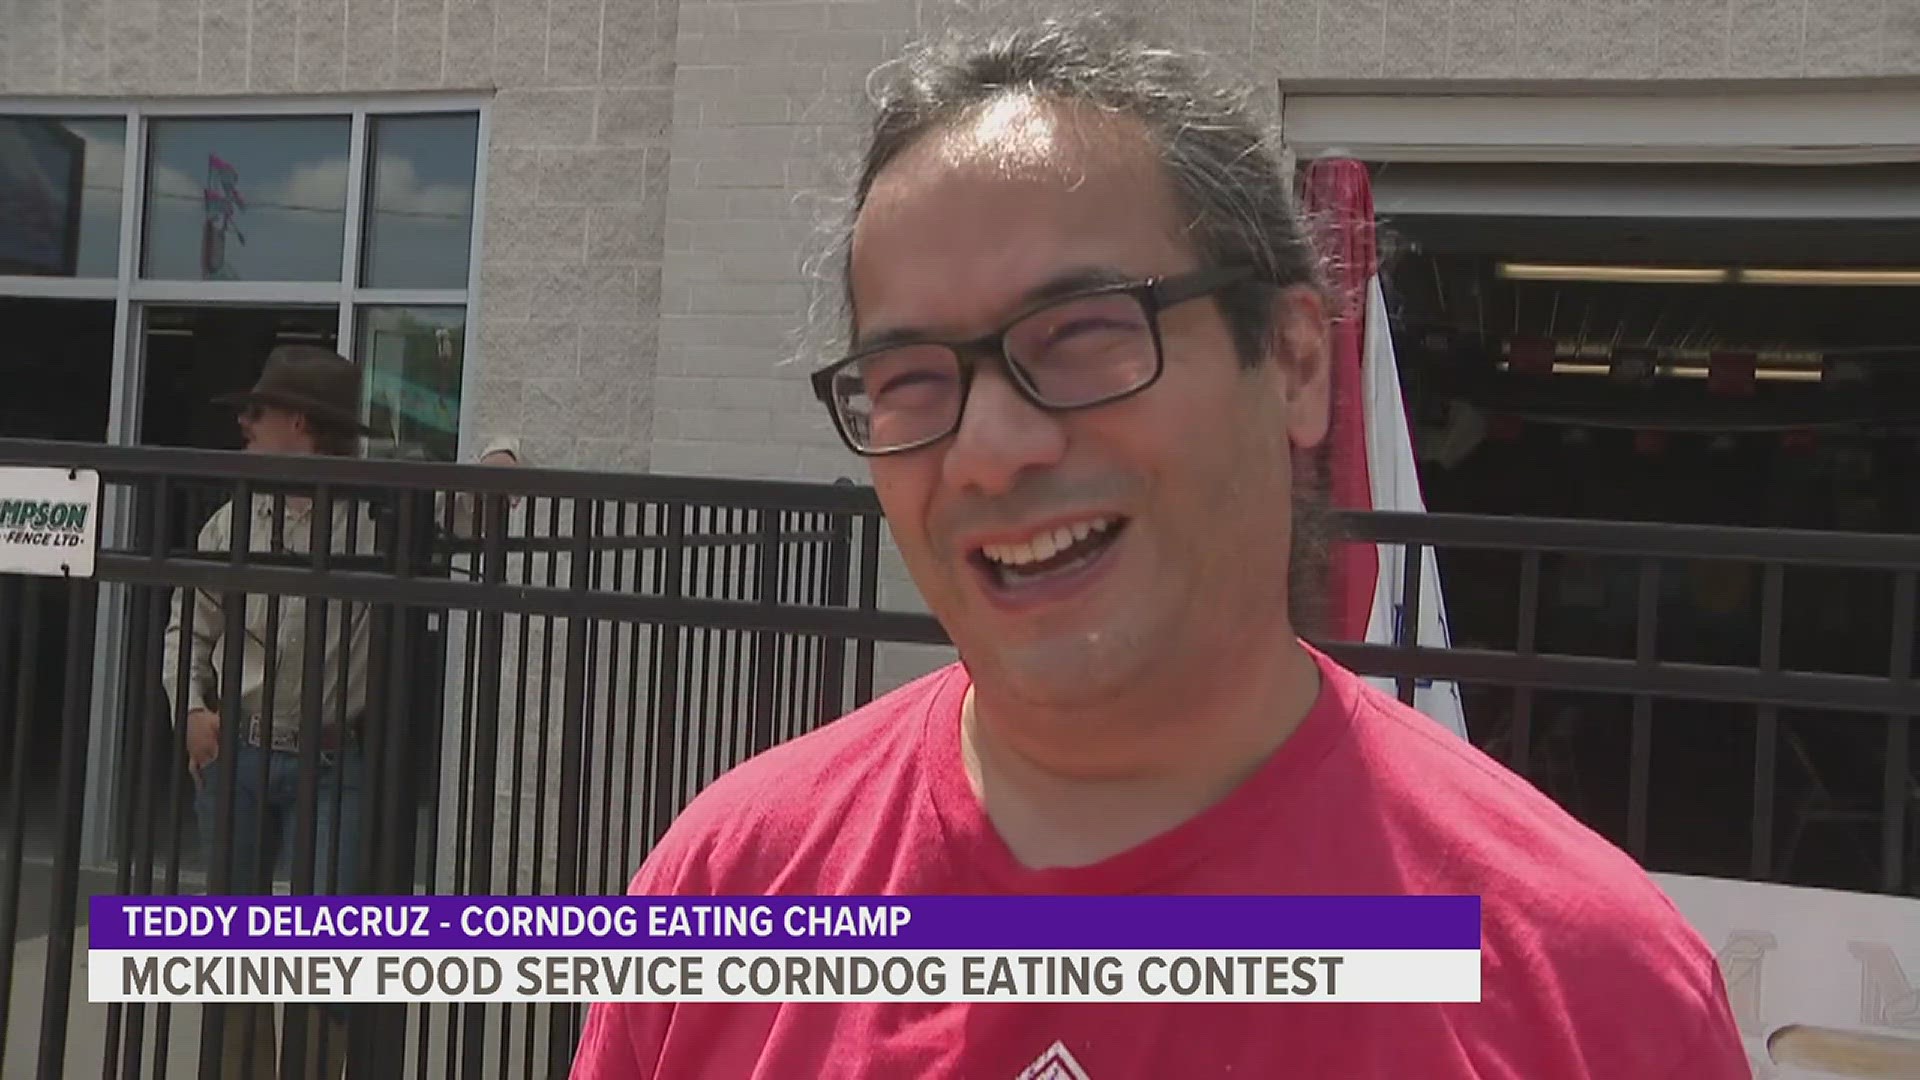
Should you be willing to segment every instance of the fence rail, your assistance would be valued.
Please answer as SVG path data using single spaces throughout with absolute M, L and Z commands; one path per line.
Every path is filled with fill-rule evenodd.
M 830 721 L 891 685 L 884 656 L 946 641 L 939 624 L 892 593 L 877 499 L 864 487 L 244 455 L 0 441 L 0 464 L 97 469 L 110 513 L 93 579 L 0 579 L 0 776 L 0 1074 L 245 1075 L 240 1058 L 271 1046 L 282 1076 L 344 1048 L 356 1076 L 563 1076 L 581 1015 L 571 1005 L 354 1007 L 346 1017 L 289 1008 L 273 1043 L 268 1018 L 234 1008 L 89 1006 L 75 977 L 88 894 L 353 887 L 361 892 L 615 893 L 687 799 L 736 761 Z M 1333 657 L 1410 697 L 1423 680 L 1459 683 L 1474 740 L 1654 868 L 1895 892 L 1914 889 L 1913 627 L 1920 538 L 1438 515 L 1353 514 L 1338 520 L 1348 540 L 1406 546 L 1408 578 L 1439 562 L 1455 644 L 1319 642 Z M 1801 664 L 1803 610 L 1835 595 L 1834 574 L 1855 582 L 1866 649 Z M 197 781 L 187 764 L 195 665 L 253 676 L 221 679 L 209 707 L 221 716 L 218 757 Z M 1744 608 L 1674 598 L 1700 564 L 1743 567 L 1757 599 Z M 177 604 L 207 597 L 212 650 L 167 649 Z M 257 526 L 224 550 L 197 550 L 201 525 L 224 503 Z M 240 716 L 282 717 L 298 749 L 249 746 Z M 1701 652 L 1700 609 L 1715 613 L 1740 647 Z M 1615 595 L 1582 609 L 1579 590 L 1597 579 Z M 1418 625 L 1418 589 L 1406 588 L 1406 625 Z

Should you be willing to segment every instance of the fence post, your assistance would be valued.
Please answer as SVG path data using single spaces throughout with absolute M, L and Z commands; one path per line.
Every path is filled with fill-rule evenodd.
M 1634 694 L 1629 763 L 1628 854 L 1644 862 L 1647 853 L 1650 765 L 1653 724 L 1651 694 L 1642 692 Z M 1637 597 L 1636 644 L 1635 663 L 1649 668 L 1656 663 L 1661 563 L 1656 557 L 1642 560 Z
M 577 612 L 570 617 L 567 626 L 556 846 L 556 871 L 554 885 L 555 893 L 568 894 L 578 888 L 582 811 L 581 800 L 582 786 L 581 765 L 585 735 L 587 636 L 587 618 Z M 568 587 L 576 596 L 591 589 L 594 502 L 578 496 L 574 499 Z M 574 1007 L 557 1005 L 550 1014 L 548 1074 L 555 1077 L 567 1074 L 578 1033 Z
M 234 822 L 238 783 L 230 781 L 219 785 L 211 845 L 202 852 L 207 865 L 207 889 L 211 895 L 229 894 L 234 851 Z M 226 560 L 229 566 L 242 567 L 249 561 L 254 494 L 252 482 L 242 478 L 234 483 L 230 502 L 231 540 Z M 221 671 L 241 671 L 247 630 L 244 622 L 246 594 L 230 588 L 221 593 L 223 617 Z M 239 729 L 243 726 L 240 679 L 227 679 L 222 687 L 218 713 L 222 718 L 218 758 L 238 773 Z M 203 1007 L 200 1052 L 200 1075 L 207 1080 L 218 1077 L 223 1057 L 227 1006 L 219 1002 Z M 195 706 L 188 681 L 181 682 L 181 696 L 187 703 L 180 713 L 182 739 L 186 730 L 185 717 Z M 189 650 L 181 648 L 183 658 Z
M 368 728 L 362 737 L 369 754 L 363 800 L 362 822 L 393 822 L 393 828 L 363 828 L 358 875 L 368 893 L 405 895 L 412 893 L 419 793 L 416 789 L 413 754 L 416 727 L 437 729 L 441 711 L 420 706 L 429 697 L 415 688 L 440 684 L 441 675 L 427 670 L 431 654 L 421 647 L 426 614 L 391 604 L 373 622 L 370 650 Z M 389 562 L 395 578 L 403 580 L 433 566 L 431 493 L 406 491 L 400 492 L 377 521 L 376 550 L 390 552 Z M 403 1076 L 404 1059 L 392 1049 L 404 1044 L 409 1006 L 396 1004 L 361 1007 L 349 1030 L 349 1075 L 376 1080 Z
M 656 737 L 655 756 L 646 770 L 651 787 L 650 825 L 646 839 L 648 851 L 657 843 L 672 820 L 677 805 L 676 792 L 682 766 L 679 691 L 683 630 L 677 623 L 659 627 L 651 681 L 656 685 L 652 730 Z M 687 504 L 661 504 L 666 533 L 661 555 L 661 597 L 666 600 L 680 599 L 684 592 Z
M 1530 657 L 1536 655 L 1540 598 L 1541 552 L 1530 551 L 1524 554 L 1520 579 L 1515 652 L 1517 656 Z M 1530 687 L 1516 686 L 1513 693 L 1514 701 L 1511 740 L 1511 767 L 1522 776 L 1531 777 L 1531 737 L 1534 690 Z
M 1394 645 L 1409 654 L 1420 647 L 1419 634 L 1423 577 L 1424 545 L 1408 541 L 1403 547 L 1403 574 L 1401 586 L 1400 616 L 1394 628 Z M 1411 676 L 1402 676 L 1397 681 L 1396 688 L 1399 699 L 1408 706 L 1415 706 L 1419 680 Z
M 157 818 L 152 797 L 153 760 L 147 746 L 155 719 L 152 701 L 156 680 L 152 676 L 161 669 L 167 611 L 165 588 L 122 586 L 129 590 L 128 619 L 129 636 L 119 674 L 121 682 L 122 748 L 115 767 L 120 774 L 120 797 L 117 802 L 117 867 L 114 891 L 120 895 L 147 893 L 151 887 L 152 851 L 150 823 Z M 108 1068 L 119 1048 L 124 1076 L 137 1076 L 144 1035 L 145 1004 L 108 1004 L 104 1042 Z M 151 492 L 141 487 L 129 501 L 137 520 L 146 520 L 149 533 L 143 538 L 136 530 L 132 538 L 136 543 L 143 539 L 154 553 L 165 556 L 168 484 L 162 475 Z
M 881 526 L 879 514 L 867 514 L 862 517 L 859 604 L 860 610 L 870 613 L 878 609 L 877 601 Z M 862 637 L 856 644 L 854 707 L 862 706 L 871 701 L 874 694 L 875 643 L 872 637 Z
M 1756 727 L 1749 872 L 1755 880 L 1768 880 L 1772 873 L 1772 853 L 1775 829 L 1774 809 L 1779 735 L 1779 709 L 1770 703 L 1758 706 Z M 1764 569 L 1760 635 L 1760 669 L 1767 674 L 1778 674 L 1781 664 L 1781 640 L 1784 617 L 1784 564 L 1770 563 Z
M 1916 827 L 1906 814 L 1912 793 L 1911 758 L 1911 714 L 1901 713 L 1887 717 L 1887 736 L 1883 783 L 1882 888 L 1891 894 L 1900 892 L 1911 869 L 1905 865 L 1909 847 L 1905 836 Z M 1916 612 L 1916 594 L 1920 589 L 1915 570 L 1904 570 L 1896 580 L 1889 675 L 1902 690 L 1911 684 Z
M 5 808 L 0 820 L 0 841 L 7 856 L 0 864 L 0 1060 L 4 1060 L 13 983 L 14 945 L 21 899 L 24 834 L 26 766 L 38 654 L 39 584 L 32 580 L 0 574 L 0 709 L 5 709 L 9 723 L 0 726 L 11 754 L 6 787 L 0 794 Z M 19 657 L 17 666 L 13 666 L 14 644 L 9 638 L 18 635 Z M 6 692 L 10 685 L 13 691 L 9 702 Z
M 848 606 L 851 590 L 851 552 L 852 538 L 851 515 L 837 511 L 832 514 L 825 569 L 826 605 L 842 609 Z M 821 726 L 837 718 L 845 711 L 845 672 L 847 639 L 839 635 L 828 635 L 823 639 L 822 656 L 823 667 L 813 727 Z M 852 481 L 844 477 L 835 481 L 836 486 L 852 486 Z
M 467 893 L 474 896 L 491 893 L 493 857 L 502 655 L 504 644 L 504 613 L 489 609 L 480 614 L 478 670 L 475 677 L 476 721 L 472 749 L 472 775 L 465 779 L 471 791 Z M 486 497 L 482 543 L 482 583 L 497 590 L 505 580 L 506 540 L 506 511 L 504 495 L 491 494 Z M 461 1041 L 462 1075 L 469 1080 L 478 1080 L 483 1074 L 487 1017 L 492 1007 L 482 1003 L 468 1003 L 463 1009 L 464 1037 Z
M 57 804 L 58 829 L 52 890 L 40 1037 L 39 1076 L 51 1080 L 63 1073 L 72 975 L 82 826 L 85 813 L 85 782 L 91 730 L 90 713 L 98 591 L 97 580 L 89 578 L 69 582 L 69 615 Z
M 763 628 L 754 633 L 754 669 L 752 753 L 766 749 L 774 744 L 774 711 L 777 688 L 774 633 Z M 776 607 L 780 604 L 785 560 L 781 544 L 780 511 L 776 509 L 763 509 L 758 512 L 759 520 L 758 535 L 757 600 L 764 607 Z

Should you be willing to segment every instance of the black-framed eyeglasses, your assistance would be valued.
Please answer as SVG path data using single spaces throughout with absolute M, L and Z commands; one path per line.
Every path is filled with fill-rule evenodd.
M 887 344 L 855 352 L 810 376 L 816 396 L 828 407 L 841 438 L 857 455 L 878 456 L 907 452 L 936 443 L 959 429 L 981 355 L 999 360 L 1018 392 L 1035 407 L 1055 413 L 1104 405 L 1141 392 L 1158 380 L 1164 366 L 1159 315 L 1166 309 L 1253 279 L 1254 270 L 1213 268 L 1168 277 L 1099 287 L 1041 303 L 1017 316 L 999 330 L 969 341 L 919 341 Z

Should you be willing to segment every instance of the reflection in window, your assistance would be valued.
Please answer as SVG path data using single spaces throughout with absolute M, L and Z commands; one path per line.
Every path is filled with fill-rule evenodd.
M 308 344 L 336 350 L 339 312 L 335 305 L 244 305 L 188 304 L 143 306 L 144 324 L 141 347 L 145 365 L 140 442 L 147 445 L 229 450 L 242 449 L 236 408 L 215 403 L 218 396 L 254 386 L 272 349 L 281 344 Z
M 361 285 L 380 288 L 466 288 L 477 149 L 478 116 L 471 115 L 382 117 L 372 120 L 366 220 Z
M 155 279 L 270 281 L 339 281 L 345 233 L 348 151 L 351 123 L 347 118 L 273 118 L 251 119 L 162 119 L 150 124 L 143 275 Z
M 368 307 L 359 309 L 355 359 L 364 367 L 369 423 L 376 433 L 367 440 L 368 456 L 451 461 L 457 456 L 465 314 L 460 307 Z
M 12 116 L 0 118 L 0 274 L 72 277 L 114 277 L 117 273 L 125 155 L 125 124 L 123 120 Z

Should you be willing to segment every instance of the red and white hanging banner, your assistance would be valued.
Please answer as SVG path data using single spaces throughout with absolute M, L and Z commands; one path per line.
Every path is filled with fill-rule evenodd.
M 1319 251 L 1332 261 L 1331 276 L 1339 312 L 1333 343 L 1333 414 L 1330 428 L 1333 502 L 1340 509 L 1425 513 L 1384 296 L 1378 276 L 1372 195 L 1366 166 L 1359 161 L 1326 159 L 1311 163 L 1304 169 L 1301 201 L 1310 221 L 1316 222 Z M 1405 636 L 1422 647 L 1448 649 L 1450 640 L 1437 560 L 1433 548 L 1420 548 L 1416 625 L 1405 626 L 1405 547 L 1349 543 L 1334 552 L 1329 579 L 1336 633 L 1343 640 L 1392 645 Z M 1415 689 L 1413 706 L 1462 738 L 1468 737 L 1457 684 L 1422 680 Z M 1392 679 L 1372 678 L 1367 681 L 1388 694 L 1395 691 Z

